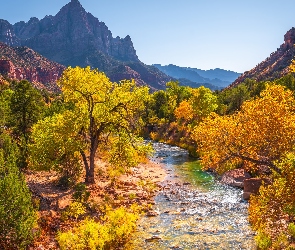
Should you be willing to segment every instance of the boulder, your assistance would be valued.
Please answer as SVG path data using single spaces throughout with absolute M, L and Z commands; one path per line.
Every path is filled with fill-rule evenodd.
M 243 197 L 245 200 L 249 200 L 251 194 L 257 194 L 259 191 L 259 189 L 262 184 L 262 179 L 258 178 L 249 178 L 251 179 L 246 179 L 244 182 L 244 188 Z
M 248 173 L 243 169 L 236 169 L 228 171 L 222 175 L 221 180 L 222 183 L 235 187 L 243 188 L 244 186 L 244 181 L 247 179 L 251 178 L 250 174 Z

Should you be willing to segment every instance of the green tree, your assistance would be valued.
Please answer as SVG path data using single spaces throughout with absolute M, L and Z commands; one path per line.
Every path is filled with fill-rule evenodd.
M 168 95 L 171 97 L 175 96 L 174 97 L 175 100 L 176 98 L 176 106 L 178 106 L 182 101 L 187 100 L 191 97 L 191 88 L 186 86 L 180 86 L 178 81 L 171 81 L 166 84 L 167 88 L 166 90 Z
M 59 82 L 62 90 L 65 101 L 73 103 L 73 110 L 60 114 L 60 116 L 53 116 L 56 124 L 60 123 L 60 131 L 56 125 L 51 125 L 49 120 L 45 121 L 48 131 L 47 135 L 51 133 L 54 138 L 59 137 L 65 139 L 60 141 L 65 143 L 60 152 L 68 148 L 66 141 L 80 141 L 76 144 L 77 148 L 69 150 L 76 155 L 77 151 L 81 154 L 86 174 L 85 183 L 95 183 L 95 174 L 94 170 L 95 164 L 95 158 L 99 145 L 106 144 L 111 147 L 114 138 L 134 137 L 134 133 L 141 127 L 141 113 L 144 109 L 144 101 L 148 95 L 148 88 L 144 87 L 136 87 L 134 82 L 127 81 L 123 81 L 119 83 L 113 83 L 107 78 L 105 74 L 92 69 L 91 71 L 90 67 L 84 68 L 77 67 L 75 68 L 68 68 L 64 73 Z M 32 152 L 34 152 L 34 148 L 43 148 L 47 146 L 41 141 L 46 135 L 42 132 L 45 126 L 41 121 L 33 128 L 33 137 Z M 132 151 L 142 147 L 132 139 L 124 141 L 133 144 Z M 43 154 L 37 157 L 35 152 L 32 158 L 47 159 L 46 155 Z M 38 162 L 42 165 L 42 160 Z M 39 153 L 43 150 L 37 150 Z M 131 160 L 129 156 L 127 160 Z M 63 137 L 66 133 L 66 138 Z M 52 142 L 56 141 L 53 138 Z M 65 125 L 67 123 L 71 124 Z
M 17 147 L 11 142 L 11 138 L 6 134 L 0 134 L 0 249 L 25 249 L 28 244 L 30 244 L 34 237 L 33 229 L 36 224 L 37 217 L 32 204 L 30 191 L 26 185 L 24 177 L 20 172 L 16 164 L 17 154 Z
M 21 152 L 20 159 L 20 168 L 26 168 L 27 166 L 28 149 L 27 148 L 31 131 L 32 126 L 40 119 L 44 106 L 44 102 L 41 94 L 26 80 L 23 80 L 18 82 L 13 82 L 12 85 L 13 92 L 11 96 L 10 105 L 10 124 L 13 128 L 13 133 L 17 140 L 20 147 Z
M 0 131 L 6 126 L 8 125 L 10 113 L 10 107 L 9 102 L 10 104 L 10 98 L 13 92 L 9 88 L 5 88 L 7 89 L 0 90 Z

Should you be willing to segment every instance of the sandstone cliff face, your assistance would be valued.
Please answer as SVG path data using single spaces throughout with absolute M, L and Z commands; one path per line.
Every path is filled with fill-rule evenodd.
M 284 38 L 284 42 L 277 51 L 272 53 L 268 58 L 249 71 L 247 71 L 243 74 L 228 87 L 233 87 L 241 83 L 248 78 L 254 79 L 258 81 L 271 80 L 281 77 L 289 73 L 289 67 L 295 54 L 295 46 L 294 48 L 295 40 L 295 28 L 291 28 L 285 35 Z
M 12 46 L 26 46 L 30 48 L 51 60 L 66 66 L 90 66 L 106 73 L 112 80 L 117 79 L 115 81 L 134 78 L 139 85 L 147 84 L 156 89 L 161 89 L 165 88 L 165 83 L 173 79 L 156 69 L 151 69 L 140 61 L 137 56 L 130 36 L 126 36 L 125 38 L 113 37 L 111 32 L 106 25 L 91 14 L 86 12 L 78 0 L 72 0 L 67 4 L 54 16 L 47 16 L 40 20 L 37 18 L 32 18 L 27 22 L 19 22 L 13 25 L 4 20 L 0 20 L 0 41 Z
M 15 47 L 13 48 L 3 43 L 0 43 L 0 74 L 8 77 L 12 79 L 23 80 L 25 79 L 33 83 L 40 88 L 45 88 L 51 91 L 58 91 L 59 89 L 55 82 L 60 78 L 65 67 L 57 63 L 50 61 L 42 56 L 31 49 L 26 47 Z

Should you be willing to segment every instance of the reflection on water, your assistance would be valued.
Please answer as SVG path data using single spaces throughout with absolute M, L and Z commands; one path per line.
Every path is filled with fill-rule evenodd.
M 247 219 L 247 215 L 248 204 L 241 199 L 242 195 L 241 190 L 225 186 L 214 180 L 214 177 L 208 173 L 202 171 L 197 161 L 190 158 L 185 150 L 160 143 L 154 143 L 154 147 L 156 151 L 153 160 L 163 164 L 169 174 L 164 183 L 162 190 L 155 198 L 155 205 L 153 209 L 160 215 L 153 217 L 143 217 L 139 223 L 139 227 L 134 240 L 133 249 L 224 249 L 256 249 L 253 239 L 253 233 L 250 228 Z

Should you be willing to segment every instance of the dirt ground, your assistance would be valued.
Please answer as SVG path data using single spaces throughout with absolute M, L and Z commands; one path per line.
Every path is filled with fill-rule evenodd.
M 87 186 L 87 190 L 91 193 L 89 200 L 92 206 L 103 204 L 108 204 L 115 207 L 120 206 L 129 206 L 130 204 L 137 203 L 147 208 L 153 204 L 153 198 L 157 191 L 161 186 L 158 184 L 163 181 L 167 174 L 163 167 L 159 164 L 150 161 L 140 164 L 136 167 L 131 169 L 130 173 L 122 175 L 115 184 L 111 182 L 109 178 L 104 174 L 105 170 L 105 165 L 102 161 L 98 159 L 96 165 L 98 170 L 96 176 L 96 184 Z M 75 221 L 61 221 L 61 214 L 72 201 L 73 189 L 63 189 L 57 186 L 59 177 L 58 173 L 52 171 L 48 172 L 43 171 L 39 172 L 31 171 L 26 172 L 26 180 L 31 191 L 32 191 L 34 200 L 39 204 L 39 224 L 41 229 L 40 236 L 29 249 L 33 250 L 58 249 L 58 246 L 55 237 L 58 231 L 68 229 L 75 224 Z

